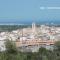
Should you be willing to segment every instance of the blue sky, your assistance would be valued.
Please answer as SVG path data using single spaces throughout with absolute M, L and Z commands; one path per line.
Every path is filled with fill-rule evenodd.
M 57 20 L 60 20 L 60 9 L 54 10 L 50 9 L 52 10 L 44 9 L 46 10 L 41 10 L 40 8 L 41 6 L 46 7 L 60 7 L 60 0 L 0 0 L 0 22 L 7 22 L 5 21 L 9 22 L 13 22 L 16 21 L 14 22 L 19 21 L 25 21 L 32 20 L 30 21 L 34 20 L 32 21 L 37 21 L 44 20 L 42 21 L 52 20 L 50 21 L 55 20 L 53 21 Z

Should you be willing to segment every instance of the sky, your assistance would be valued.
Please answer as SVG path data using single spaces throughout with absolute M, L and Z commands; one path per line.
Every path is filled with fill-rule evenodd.
M 45 7 L 57 7 L 55 8 L 59 7 L 60 8 L 60 0 L 0 0 L 0 23 L 5 22 L 14 22 L 12 23 L 19 21 L 17 22 L 21 22 L 22 20 L 22 22 L 33 21 L 39 21 L 37 22 L 42 21 L 49 21 L 47 20 L 52 21 L 60 21 L 60 9 L 52 9 L 48 9 Z M 46 8 L 46 9 L 42 9 L 39 7 L 42 7 Z

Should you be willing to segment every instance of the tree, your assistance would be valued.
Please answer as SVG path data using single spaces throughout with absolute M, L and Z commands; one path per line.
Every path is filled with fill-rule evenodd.
M 6 50 L 5 53 L 6 51 L 5 56 L 6 60 L 26 60 L 27 58 L 26 54 L 23 53 L 18 51 L 16 46 L 14 42 L 7 39 L 5 43 Z
M 8 38 L 5 43 L 6 51 L 8 53 L 13 53 L 11 54 L 16 53 L 17 53 L 17 50 L 15 42 L 11 41 L 13 40 L 8 40 Z
M 55 42 L 54 47 L 55 45 L 54 49 L 54 52 L 56 56 L 56 60 L 60 60 L 60 41 L 56 41 L 58 42 Z
M 54 44 L 57 51 L 58 49 L 60 52 L 60 41 L 56 41 L 58 42 L 54 42 L 56 43 Z
M 47 60 L 47 55 L 46 57 L 47 51 L 47 49 L 42 47 L 39 49 L 38 56 L 38 60 L 40 59 L 41 60 Z

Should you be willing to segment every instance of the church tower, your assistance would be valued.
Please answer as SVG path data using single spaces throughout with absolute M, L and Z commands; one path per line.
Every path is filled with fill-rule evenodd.
M 32 33 L 35 34 L 36 32 L 36 27 L 35 23 L 32 23 Z

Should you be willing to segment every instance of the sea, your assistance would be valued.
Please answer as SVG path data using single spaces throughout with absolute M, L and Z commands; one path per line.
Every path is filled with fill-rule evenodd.
M 18 20 L 14 19 L 16 20 L 10 19 L 8 20 L 0 20 L 0 25 L 21 25 L 32 24 L 33 22 L 37 24 L 46 24 L 51 25 L 49 24 L 54 25 L 52 24 L 60 25 L 60 20 Z

